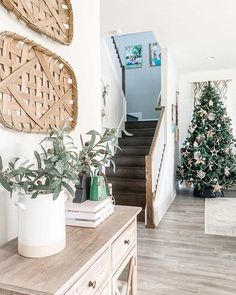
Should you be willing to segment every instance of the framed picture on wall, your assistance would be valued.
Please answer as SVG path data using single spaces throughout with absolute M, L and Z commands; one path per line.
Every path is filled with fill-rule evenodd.
M 150 66 L 153 67 L 157 66 L 161 66 L 161 49 L 158 43 L 152 43 L 150 44 L 149 44 L 150 60 Z
M 138 68 L 142 67 L 142 45 L 133 45 L 129 46 L 126 46 L 125 49 L 126 67 L 128 69 Z

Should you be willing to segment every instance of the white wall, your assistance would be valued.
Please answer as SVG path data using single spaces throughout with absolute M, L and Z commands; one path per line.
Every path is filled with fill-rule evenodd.
M 156 197 L 156 200 L 154 204 L 155 218 L 155 224 L 158 224 L 164 215 L 174 199 L 176 195 L 176 189 L 175 156 L 175 139 L 174 134 L 172 131 L 172 120 L 171 122 L 172 104 L 176 104 L 176 92 L 178 89 L 178 73 L 170 51 L 166 49 L 162 49 L 162 83 L 161 87 L 162 91 L 162 105 L 165 106 L 165 137 L 166 149 L 159 181 L 159 186 Z
M 127 103 L 127 112 L 132 114 L 133 113 L 142 113 L 142 118 L 147 120 L 148 119 L 157 119 L 157 113 L 155 110 L 157 103 L 157 99 L 159 95 L 161 88 L 161 67 L 151 67 L 149 57 L 149 44 L 157 42 L 156 38 L 152 32 L 143 32 L 139 33 L 131 34 L 117 36 L 115 37 L 117 44 L 118 49 L 124 66 L 126 62 L 125 50 L 126 46 L 135 45 L 142 45 L 142 67 L 138 68 L 130 69 L 125 69 L 125 91 Z
M 180 75 L 179 84 L 179 89 L 180 93 L 179 98 L 179 118 L 180 140 L 180 147 L 181 147 L 187 135 L 187 131 L 193 114 L 194 91 L 194 87 L 193 82 L 203 81 L 220 80 L 231 80 L 228 85 L 227 100 L 227 108 L 228 114 L 232 120 L 232 124 L 234 136 L 236 137 L 236 115 L 235 117 L 236 111 L 236 69 L 229 70 L 208 71 L 200 72 L 194 72 Z
M 102 79 L 105 84 L 109 84 L 110 88 L 109 93 L 106 99 L 106 116 L 103 118 L 102 123 L 103 127 L 110 128 L 115 128 L 124 127 L 124 123 L 126 119 L 126 101 L 122 89 L 122 71 L 120 65 L 119 65 L 117 56 L 115 52 L 114 45 L 110 37 L 102 38 L 101 55 L 102 75 Z
M 60 55 L 71 64 L 77 77 L 79 99 L 78 122 L 77 127 L 72 135 L 78 140 L 80 133 L 84 134 L 87 130 L 94 129 L 101 130 L 101 78 L 100 55 L 100 1 L 94 0 L 72 0 L 74 12 L 74 38 L 71 46 L 63 46 L 33 31 L 20 22 L 11 14 L 1 7 L 0 14 L 1 21 L 0 26 L 1 31 L 9 30 L 32 39 L 50 50 L 55 52 Z M 27 158 L 31 157 L 33 150 L 37 148 L 42 136 L 34 134 L 30 134 L 18 133 L 2 127 L 0 127 L 0 154 L 3 158 L 5 163 L 13 157 L 18 156 Z M 7 193 L 0 189 L 0 244 L 12 238 L 16 235 L 17 221 L 17 211 L 14 206 Z

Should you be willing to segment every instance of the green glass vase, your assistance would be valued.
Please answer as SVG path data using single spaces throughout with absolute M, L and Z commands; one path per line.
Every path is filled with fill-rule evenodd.
M 90 200 L 97 201 L 99 201 L 107 198 L 108 197 L 106 184 L 105 180 L 103 176 L 95 176 L 91 178 L 90 196 Z

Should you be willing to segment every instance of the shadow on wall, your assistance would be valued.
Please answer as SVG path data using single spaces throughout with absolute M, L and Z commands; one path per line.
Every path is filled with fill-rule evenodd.
M 127 104 L 127 113 L 135 115 L 140 119 L 148 120 L 149 119 L 157 119 L 157 112 L 154 110 L 157 104 L 157 100 L 161 90 L 161 69 L 160 48 L 154 35 L 152 32 L 145 32 L 141 33 L 137 33 L 117 36 L 115 38 L 122 62 L 126 66 L 125 75 L 125 88 Z
M 9 194 L 6 191 L 0 190 L 0 207 L 2 210 L 2 214 L 0 214 L 0 245 L 11 239 L 15 238 L 17 236 L 18 228 L 18 210 L 16 206 L 15 205 L 16 197 L 14 196 L 11 198 Z

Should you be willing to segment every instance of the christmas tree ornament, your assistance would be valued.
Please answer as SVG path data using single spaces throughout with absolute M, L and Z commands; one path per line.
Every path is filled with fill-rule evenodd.
M 204 88 L 200 97 L 196 102 L 193 112 L 193 117 L 189 128 L 189 132 L 183 147 L 189 152 L 181 155 L 180 166 L 178 166 L 177 175 L 178 179 L 182 182 L 191 182 L 191 184 L 194 188 L 194 195 L 201 197 L 216 197 L 223 196 L 223 188 L 229 188 L 236 180 L 236 148 L 231 125 L 231 121 L 226 112 L 226 110 L 217 91 L 212 87 L 210 81 Z
M 185 185 L 187 189 L 190 189 L 192 187 L 192 183 L 189 181 L 185 181 Z
M 212 171 L 213 163 L 214 162 L 210 161 L 208 163 L 208 167 L 210 171 Z
M 207 174 L 203 171 L 201 170 L 197 172 L 197 177 L 201 179 L 204 179 L 206 175 Z
M 184 174 L 184 170 L 182 169 L 180 169 L 179 172 L 182 177 Z
M 200 151 L 196 151 L 195 153 L 194 151 L 194 158 L 195 160 L 199 158 L 201 156 L 201 152 Z
M 199 142 L 205 139 L 207 137 L 203 134 L 201 134 L 197 136 L 196 139 L 198 142 Z
M 225 154 L 229 154 L 230 150 L 229 148 L 226 148 L 224 151 Z
M 206 111 L 202 109 L 200 109 L 199 112 L 200 117 L 206 117 L 207 115 L 207 111 Z
M 230 151 L 232 155 L 236 155 L 236 148 L 234 144 L 232 144 L 230 148 Z
M 225 171 L 224 172 L 225 176 L 229 176 L 230 175 L 230 171 L 229 167 L 225 167 Z
M 213 106 L 214 104 L 212 100 L 209 101 L 209 106 Z
M 190 165 L 191 166 L 193 162 L 193 160 L 191 159 L 188 160 L 188 165 Z
M 222 185 L 219 185 L 218 181 L 216 185 L 212 185 L 213 189 L 213 193 L 220 192 L 221 192 L 221 191 L 223 187 Z
M 189 153 L 187 149 L 185 149 L 181 152 L 184 157 L 187 156 L 188 156 Z
M 196 162 L 197 166 L 199 164 L 205 164 L 205 162 L 201 157 L 196 159 Z
M 214 147 L 214 149 L 212 149 L 211 154 L 213 156 L 217 156 L 218 153 L 218 149 L 217 151 Z
M 214 121 L 216 119 L 216 115 L 213 113 L 209 113 L 207 117 L 209 121 Z
M 212 138 L 215 134 L 216 133 L 212 130 L 209 130 L 207 134 L 207 138 Z
M 195 125 L 191 124 L 188 131 L 190 132 L 188 133 L 191 133 L 195 131 L 196 127 Z

